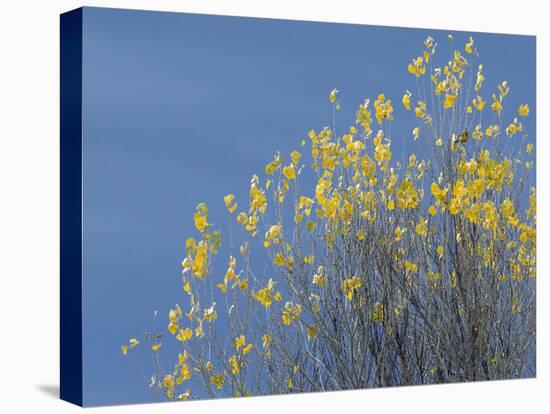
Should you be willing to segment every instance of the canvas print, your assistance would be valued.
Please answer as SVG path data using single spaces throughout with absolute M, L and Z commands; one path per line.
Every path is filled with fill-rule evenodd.
M 61 53 L 79 69 L 77 134 L 62 139 L 62 183 L 75 190 L 76 224 L 81 220 L 80 277 L 81 311 L 63 317 L 67 362 L 76 351 L 83 363 L 65 376 L 81 375 L 81 405 L 97 405 L 255 396 L 415 385 L 528 378 L 536 376 L 536 311 L 535 38 L 531 36 L 93 8 L 80 9 L 65 50 L 73 44 L 80 53 Z M 74 280 L 62 275 L 62 287 Z M 69 332 L 80 332 L 81 344 Z

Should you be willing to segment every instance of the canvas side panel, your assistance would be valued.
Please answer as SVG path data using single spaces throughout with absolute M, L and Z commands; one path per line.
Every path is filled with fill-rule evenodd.
M 82 20 L 83 13 L 81 8 L 61 15 L 60 22 L 60 395 L 61 399 L 82 406 L 83 393 L 82 386 L 82 274 L 81 270 L 82 258 L 82 176 L 81 172 L 82 162 Z

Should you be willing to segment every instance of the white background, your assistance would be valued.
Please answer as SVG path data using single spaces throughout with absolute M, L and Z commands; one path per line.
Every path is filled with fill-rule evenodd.
M 184 410 L 206 412 L 329 412 L 349 410 L 417 413 L 548 412 L 550 405 L 550 328 L 544 319 L 549 313 L 548 284 L 545 280 L 549 267 L 548 241 L 548 166 L 543 159 L 549 152 L 549 103 L 549 14 L 544 8 L 545 1 L 443 1 L 406 0 L 402 1 L 335 0 L 331 1 L 281 0 L 179 0 L 73 1 L 51 0 L 33 1 L 1 0 L 0 5 L 0 408 L 5 413 L 29 412 L 52 413 L 76 412 L 79 408 L 58 400 L 59 272 L 59 184 L 59 14 L 82 5 L 192 12 L 384 25 L 529 34 L 537 35 L 537 106 L 538 242 L 538 379 L 487 383 L 431 386 L 342 392 L 281 397 L 268 397 L 187 403 L 183 406 L 175 403 L 113 407 L 87 410 L 93 412 L 115 413 L 174 412 Z

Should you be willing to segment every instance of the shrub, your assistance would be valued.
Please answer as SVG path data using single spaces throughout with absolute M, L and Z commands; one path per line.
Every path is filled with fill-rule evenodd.
M 435 67 L 436 41 L 428 36 L 419 56 L 413 59 L 407 68 L 416 84 L 416 93 L 406 91 L 400 103 L 417 121 L 409 139 L 421 143 L 419 155 L 410 154 L 403 163 L 392 161 L 393 102 L 382 94 L 358 107 L 355 124 L 339 137 L 334 134 L 336 115 L 341 105 L 336 88 L 328 94 L 334 117 L 333 127 L 310 131 L 299 150 L 292 151 L 288 158 L 277 152 L 261 174 L 252 176 L 248 201 L 240 201 L 230 194 L 223 198 L 231 223 L 228 235 L 215 230 L 205 203 L 198 204 L 193 220 L 198 234 L 187 239 L 185 257 L 182 263 L 183 302 L 169 311 L 166 337 L 144 335 L 145 347 L 153 352 L 154 369 L 151 388 L 169 399 L 187 399 L 193 393 L 200 397 L 237 396 L 513 378 L 535 375 L 535 189 L 530 187 L 533 145 L 528 143 L 522 120 L 530 113 L 527 104 L 519 107 L 511 122 L 504 123 L 504 109 L 510 86 L 503 80 L 487 100 L 481 96 L 485 78 L 472 37 L 462 50 L 454 50 L 448 63 Z M 213 269 L 212 260 L 222 241 L 233 246 L 223 278 Z M 177 341 L 181 348 L 171 366 L 164 368 L 160 358 L 161 339 Z M 266 261 L 254 262 L 251 249 L 265 249 Z M 134 339 L 122 348 L 124 354 L 134 352 L 139 341 Z M 308 173 L 315 188 L 299 188 Z

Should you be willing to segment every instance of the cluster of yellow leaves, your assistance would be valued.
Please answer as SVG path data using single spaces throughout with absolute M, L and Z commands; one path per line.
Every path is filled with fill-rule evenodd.
M 434 69 L 430 76 L 433 84 L 435 94 L 442 97 L 442 105 L 444 109 L 452 109 L 457 101 L 461 85 L 462 78 L 469 63 L 459 50 L 454 50 L 451 60 L 442 68 L 438 67 Z M 409 72 L 417 77 L 423 76 L 426 72 L 426 65 L 430 60 L 432 55 L 435 54 L 436 44 L 433 38 L 429 37 L 424 42 L 425 50 L 422 51 L 422 55 L 415 58 L 409 63 L 407 68 Z M 430 124 L 432 120 L 431 116 L 426 113 L 426 104 L 422 101 L 417 101 L 417 106 L 415 112 L 417 117 L 423 119 L 426 124 Z M 482 72 L 482 66 L 480 66 L 478 72 L 475 90 L 479 90 L 484 79 Z M 408 90 L 402 99 L 403 104 L 407 110 L 410 110 L 410 100 L 412 95 Z M 465 52 L 472 55 L 474 41 L 471 37 L 469 41 L 465 46 Z M 481 97 L 476 96 L 476 103 L 480 111 L 485 103 L 481 103 Z M 467 112 L 472 112 L 470 107 Z
M 294 268 L 294 257 L 290 255 L 286 257 L 283 253 L 279 252 L 275 254 L 274 260 L 274 264 L 280 267 L 286 268 L 291 273 Z M 290 245 L 287 244 L 287 250 L 290 250 Z
M 207 273 L 208 263 L 208 243 L 202 239 L 197 243 L 195 239 L 189 238 L 186 243 L 186 248 L 188 255 L 183 261 L 182 265 L 184 272 L 191 270 L 192 274 L 201 280 Z
M 407 260 L 405 260 L 404 265 L 406 272 L 411 272 L 415 273 L 418 272 L 418 266 L 414 263 L 411 262 Z
M 181 384 L 185 381 L 191 380 L 191 369 L 187 362 L 189 355 L 187 351 L 178 354 L 178 361 L 174 368 L 173 372 L 164 376 L 162 383 L 158 384 L 166 390 L 166 395 L 169 399 L 173 399 L 176 395 L 174 394 L 176 386 Z M 182 400 L 186 400 L 190 395 L 189 389 L 186 389 L 186 391 L 178 396 L 178 399 Z
M 206 231 L 210 226 L 211 225 L 207 222 L 208 210 L 208 209 L 205 203 L 200 203 L 197 207 L 194 216 L 194 222 L 196 229 L 202 232 Z
M 312 282 L 315 285 L 321 287 L 325 285 L 327 281 L 326 278 L 325 271 L 323 266 L 319 266 L 316 273 L 314 274 Z
M 503 108 L 503 103 L 504 99 L 507 95 L 509 92 L 509 87 L 507 81 L 503 81 L 502 83 L 498 85 L 498 96 L 497 94 L 493 94 L 492 96 L 493 102 L 491 106 L 491 109 L 499 114 L 499 116 L 501 115 Z
M 276 153 L 272 161 L 266 165 L 265 169 L 265 173 L 269 175 L 273 175 L 280 167 L 282 162 L 281 159 L 280 153 Z
M 350 301 L 354 298 L 353 297 L 356 292 L 361 286 L 362 285 L 361 280 L 358 276 L 353 276 L 344 280 L 342 283 L 342 290 L 348 300 Z
M 279 291 L 275 291 L 275 283 L 271 278 L 265 287 L 257 291 L 252 293 L 252 297 L 259 302 L 266 308 L 268 308 L 272 305 L 273 301 L 277 301 L 277 302 L 281 300 L 281 295 Z
M 413 209 L 417 207 L 420 201 L 418 192 L 413 182 L 406 179 L 401 182 L 401 186 L 396 189 L 395 193 L 397 200 L 397 207 L 401 209 Z
M 305 215 L 308 219 L 311 214 L 311 210 L 314 203 L 314 200 L 308 197 L 301 195 L 295 210 L 295 215 L 294 220 L 296 224 L 301 223 Z M 312 223 L 310 220 L 308 223 Z
M 218 289 L 225 293 L 227 292 L 228 287 L 232 289 L 237 288 L 237 287 L 243 291 L 248 290 L 249 283 L 247 278 L 241 278 L 236 272 L 236 259 L 234 256 L 230 256 L 227 269 L 225 273 L 223 283 L 218 283 L 217 285 Z
M 416 58 L 412 59 L 411 63 L 409 63 L 407 68 L 409 72 L 409 73 L 413 74 L 417 77 L 421 77 L 420 76 L 425 74 L 426 72 L 425 60 L 426 56 L 429 60 L 429 56 L 426 51 L 424 55 L 425 56 L 420 56 Z
M 223 373 L 215 373 L 210 376 L 210 381 L 216 386 L 218 390 L 221 390 L 225 381 L 225 374 Z
M 182 315 L 182 311 L 178 304 L 175 309 L 170 309 L 168 316 L 169 321 L 168 330 L 170 333 L 174 335 L 177 331 L 179 327 L 178 324 L 179 319 Z
M 233 194 L 227 194 L 224 198 L 224 202 L 227 209 L 230 214 L 231 212 L 231 214 L 237 209 L 238 205 L 234 200 L 235 198 Z
M 281 242 L 282 238 L 282 225 L 280 224 L 275 224 L 277 225 L 272 225 L 266 233 L 265 236 L 264 247 L 269 247 L 271 243 L 279 244 Z
M 285 325 L 291 325 L 293 321 L 298 321 L 302 312 L 302 308 L 300 304 L 297 304 L 293 302 L 286 302 L 281 316 L 282 320 Z
M 395 241 L 398 242 L 402 240 L 403 236 L 407 231 L 408 230 L 406 227 L 402 228 L 399 226 L 397 226 L 394 232 L 395 234 Z
M 519 132 L 523 132 L 523 126 L 521 122 L 518 122 L 518 118 L 514 118 L 513 122 L 509 124 L 505 131 L 507 136 L 511 137 L 512 136 Z
M 246 339 L 244 335 L 241 335 L 234 341 L 237 354 L 233 354 L 229 359 L 229 363 L 231 368 L 231 374 L 236 375 L 240 373 L 245 361 L 244 358 L 253 348 L 253 344 L 246 344 Z
M 373 141 L 375 147 L 375 151 L 374 155 L 377 162 L 379 166 L 382 165 L 380 170 L 384 171 L 391 158 L 391 152 L 389 143 L 383 143 L 383 133 L 381 129 L 376 136 Z
M 181 342 L 187 341 L 191 339 L 193 335 L 193 331 L 190 327 L 184 328 L 180 320 L 181 320 L 183 313 L 179 305 L 176 305 L 176 308 L 169 311 L 168 318 L 169 319 L 168 330 L 172 335 L 176 335 L 176 339 Z M 160 348 L 160 344 L 156 344 L 159 346 L 153 345 L 153 350 L 157 350 Z
M 121 351 L 123 355 L 127 355 L 128 351 L 133 348 L 137 346 L 139 343 L 139 341 L 135 338 L 131 338 L 128 345 L 125 344 L 121 345 Z
M 211 307 L 207 309 L 204 310 L 204 312 L 203 316 L 205 321 L 211 322 L 217 319 L 217 313 L 215 309 L 215 303 L 213 303 Z
M 242 355 L 246 355 L 252 350 L 253 346 L 253 344 L 249 343 L 248 345 L 246 342 L 246 337 L 243 335 L 241 335 L 235 339 L 235 347 L 238 352 L 242 349 Z
M 362 105 L 361 104 L 356 114 L 356 124 L 361 125 L 365 134 L 368 135 L 372 132 L 372 118 L 371 113 L 368 107 L 370 102 L 367 98 Z
M 380 94 L 374 102 L 375 114 L 378 123 L 381 124 L 383 120 L 394 120 L 392 115 L 393 111 L 393 107 L 390 100 L 386 98 L 384 94 Z

